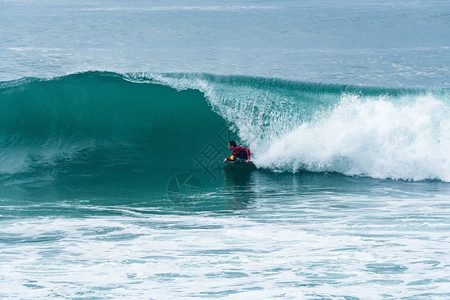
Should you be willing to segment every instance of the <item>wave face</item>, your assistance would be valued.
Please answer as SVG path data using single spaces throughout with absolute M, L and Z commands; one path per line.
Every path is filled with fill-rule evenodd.
M 450 182 L 450 98 L 447 90 L 432 92 L 318 84 L 239 76 L 219 76 L 204 74 L 122 74 L 99 72 L 87 72 L 48 80 L 30 79 L 1 83 L 0 88 L 2 107 L 0 119 L 1 158 L 3 162 L 0 167 L 1 176 L 28 176 L 72 179 L 89 177 L 91 181 L 109 179 L 118 182 L 123 179 L 167 182 L 170 175 L 180 171 L 199 170 L 206 164 L 217 163 L 228 152 L 225 143 L 236 134 L 238 140 L 251 148 L 256 166 L 274 171 L 298 172 L 304 170 L 316 172 L 335 172 L 350 175 L 411 180 L 437 179 Z
M 158 84 L 141 84 L 128 81 L 121 75 L 112 73 L 88 72 L 49 80 L 27 79 L 2 84 L 0 98 L 2 102 L 0 133 L 1 145 L 0 156 L 2 160 L 0 172 L 6 185 L 26 184 L 26 186 L 48 186 L 48 182 L 55 182 L 56 188 L 81 189 L 87 186 L 99 186 L 107 190 L 129 189 L 139 187 L 164 191 L 167 181 L 177 172 L 195 170 L 197 166 L 194 158 L 199 149 L 227 127 L 223 119 L 212 111 L 201 92 L 193 90 L 180 91 Z

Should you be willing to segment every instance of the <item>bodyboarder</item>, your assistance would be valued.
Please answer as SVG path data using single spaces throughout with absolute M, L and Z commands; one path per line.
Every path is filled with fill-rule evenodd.
M 250 155 L 250 151 L 247 147 L 237 146 L 237 145 L 235 141 L 232 140 L 228 142 L 228 149 L 233 152 L 229 158 L 225 158 L 223 162 L 228 162 L 232 161 L 234 162 L 241 163 L 246 162 L 244 163 L 249 163 L 251 159 Z

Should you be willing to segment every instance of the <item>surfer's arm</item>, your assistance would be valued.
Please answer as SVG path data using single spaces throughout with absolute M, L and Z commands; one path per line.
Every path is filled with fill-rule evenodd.
M 246 154 L 247 154 L 247 158 L 246 162 L 250 162 L 251 158 L 250 154 L 250 150 L 247 148 L 245 148 Z
M 225 158 L 223 162 L 226 163 L 224 162 L 231 161 L 235 161 L 235 156 L 233 155 L 232 154 L 230 158 Z

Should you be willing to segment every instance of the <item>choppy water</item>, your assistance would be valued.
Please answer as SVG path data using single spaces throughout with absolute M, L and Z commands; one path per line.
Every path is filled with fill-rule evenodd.
M 449 57 L 449 4 L 441 1 L 353 2 L 332 3 L 325 1 L 192 2 L 18 1 L 0 1 L 0 225 L 0 296 L 7 298 L 186 298 L 399 299 L 444 299 L 450 296 L 449 262 L 450 134 Z M 257 170 L 250 173 L 224 173 L 222 159 L 229 154 L 226 144 L 230 138 L 250 147 Z

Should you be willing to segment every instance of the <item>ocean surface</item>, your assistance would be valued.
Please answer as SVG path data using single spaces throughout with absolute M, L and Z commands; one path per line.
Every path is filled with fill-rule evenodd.
M 437 0 L 397 1 L 271 1 L 213 1 L 0 0 L 0 298 L 35 299 L 219 299 L 450 299 L 450 2 Z M 249 147 L 257 170 L 224 172 L 223 159 L 231 154 L 226 145 L 230 139 Z

